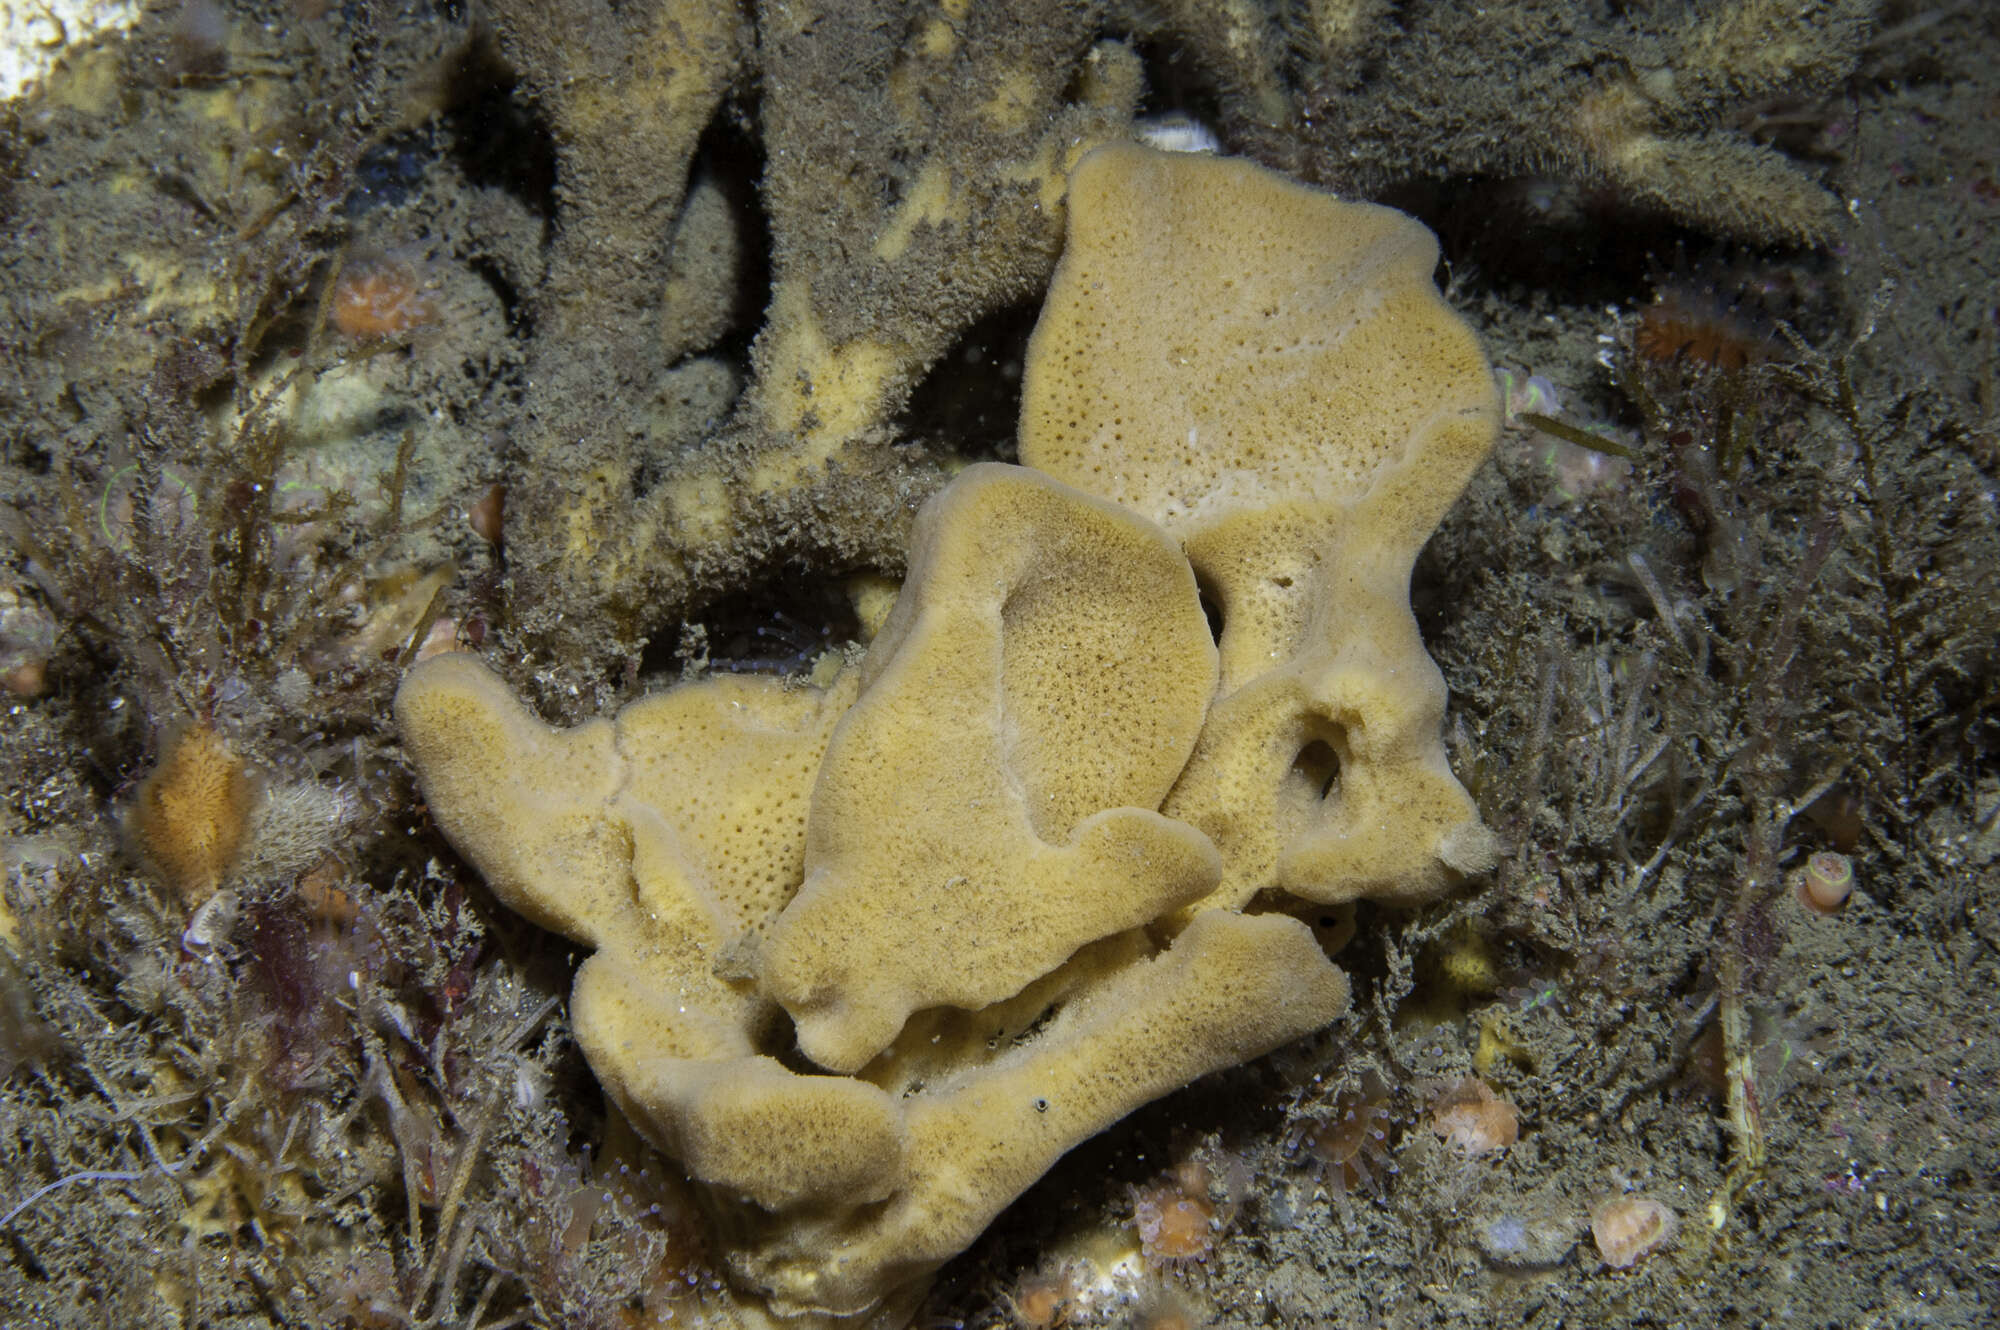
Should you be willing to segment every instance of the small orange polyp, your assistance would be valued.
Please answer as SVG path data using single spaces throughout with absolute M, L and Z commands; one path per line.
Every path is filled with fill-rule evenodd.
M 1444 1141 L 1464 1156 L 1478 1157 L 1509 1148 L 1519 1140 L 1519 1113 L 1512 1103 L 1496 1094 L 1486 1082 L 1476 1077 L 1468 1077 L 1447 1088 L 1431 1107 L 1431 1129 Z
M 1795 890 L 1800 902 L 1818 914 L 1829 915 L 1838 913 L 1851 894 L 1856 880 L 1849 856 L 1824 850 L 1812 855 L 1797 876 Z
M 1663 1203 L 1647 1197 L 1617 1197 L 1602 1202 L 1593 1208 L 1591 1218 L 1593 1240 L 1606 1264 L 1617 1269 L 1629 1268 L 1672 1239 L 1678 1227 L 1678 1215 Z
M 403 335 L 423 325 L 438 321 L 440 305 L 410 264 L 387 258 L 373 258 L 350 263 L 340 274 L 335 283 L 330 312 L 331 321 L 342 334 L 359 341 L 379 340 Z

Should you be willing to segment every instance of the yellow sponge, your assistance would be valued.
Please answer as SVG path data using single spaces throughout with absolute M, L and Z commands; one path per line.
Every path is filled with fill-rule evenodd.
M 760 985 L 795 1017 L 802 1051 L 823 1067 L 856 1072 L 892 1041 L 912 1011 L 943 1004 L 976 1009 L 1012 996 L 1093 939 L 1144 924 L 1212 890 L 1221 866 L 1205 836 L 1156 812 L 1192 750 L 1214 685 L 1214 651 L 1189 568 L 1170 539 L 1144 519 L 1019 467 L 972 466 L 922 512 L 913 541 L 910 577 L 863 665 L 864 691 L 835 731 L 814 790 L 803 889 L 774 926 L 761 956 Z
M 1210 903 L 1238 908 L 1273 885 L 1324 904 L 1365 896 L 1410 901 L 1491 860 L 1495 847 L 1442 755 L 1443 680 L 1424 650 L 1408 605 L 1408 573 L 1416 554 L 1492 444 L 1500 413 L 1493 378 L 1475 337 L 1432 285 L 1437 243 L 1422 225 L 1386 207 L 1341 201 L 1245 162 L 1119 144 L 1093 150 L 1072 173 L 1067 247 L 1030 345 L 1024 379 L 1020 456 L 1025 463 L 1154 518 L 1178 538 L 1222 618 L 1220 695 L 1192 764 L 1163 810 L 1207 832 L 1224 853 L 1225 883 Z

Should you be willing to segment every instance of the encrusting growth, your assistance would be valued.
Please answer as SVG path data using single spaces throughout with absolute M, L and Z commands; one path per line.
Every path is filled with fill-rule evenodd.
M 1256 144 L 1258 155 L 1287 163 L 1320 183 L 1368 194 L 1399 179 L 1520 175 L 1600 188 L 1694 226 L 1765 243 L 1828 244 L 1842 223 L 1842 204 L 1805 166 L 1743 131 L 1761 108 L 1781 99 L 1809 103 L 1839 90 L 1863 52 L 1878 0 L 1742 0 L 1724 5 L 1582 6 L 1537 0 L 1495 6 L 1414 0 L 1392 5 L 1354 0 L 1323 0 L 1310 6 L 1311 27 L 1292 42 L 1242 38 L 1222 24 L 1181 21 L 1190 51 L 1222 84 L 1225 138 Z M 1300 88 L 1290 105 L 1273 110 L 1271 89 Z
M 1139 57 L 1118 42 L 1092 43 L 1089 7 L 922 5 L 891 22 L 867 5 L 755 5 L 762 147 L 773 164 L 760 199 L 771 224 L 771 299 L 752 353 L 752 376 L 720 437 L 683 450 L 657 432 L 637 404 L 703 366 L 699 350 L 727 328 L 735 284 L 680 281 L 690 250 L 737 251 L 736 212 L 694 178 L 678 199 L 699 136 L 750 48 L 737 8 L 675 0 L 584 7 L 617 18 L 579 25 L 566 10 L 512 1 L 495 6 L 501 38 L 555 114 L 565 198 L 592 208 L 557 226 L 545 320 L 565 330 L 536 378 L 541 409 L 524 431 L 531 464 L 518 494 L 517 567 L 536 590 L 522 600 L 566 606 L 564 614 L 533 615 L 535 632 L 569 643 L 576 620 L 628 634 L 713 581 L 772 557 L 775 529 L 848 563 L 894 564 L 913 504 L 942 478 L 894 447 L 890 424 L 924 375 L 978 319 L 1033 295 L 1060 249 L 1065 174 L 1088 147 L 1125 132 L 1141 90 Z M 649 456 L 662 459 L 655 484 L 633 493 Z M 619 422 L 579 441 L 571 421 Z M 655 383 L 632 384 L 634 366 L 656 364 Z

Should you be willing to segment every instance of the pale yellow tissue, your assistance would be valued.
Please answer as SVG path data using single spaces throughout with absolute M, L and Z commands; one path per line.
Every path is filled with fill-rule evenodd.
M 1039 80 L 1033 71 L 1015 69 L 997 71 L 993 88 L 987 98 L 979 104 L 979 113 L 993 129 L 1004 134 L 1017 134 L 1025 131 L 1034 123 L 1044 99 Z
M 930 161 L 921 168 L 875 243 L 875 255 L 884 262 L 893 262 L 903 256 L 919 226 L 936 227 L 965 220 L 967 211 L 964 201 L 954 190 L 952 172 L 943 162 Z
M 773 295 L 767 339 L 767 363 L 759 378 L 764 387 L 763 409 L 768 423 L 775 431 L 798 436 L 801 445 L 758 462 L 747 480 L 751 492 L 779 491 L 806 472 L 824 465 L 847 441 L 876 422 L 895 382 L 908 370 L 908 352 L 889 342 L 861 339 L 841 346 L 831 343 L 813 310 L 809 287 L 803 279 L 780 285 Z
M 1410 563 L 1493 440 L 1496 389 L 1476 342 L 1430 284 L 1436 245 L 1418 224 L 1385 209 L 1339 202 L 1245 163 L 1111 145 L 1083 158 L 1077 142 L 1021 166 L 1069 198 L 1069 246 L 1028 352 L 1020 466 L 968 466 L 916 516 L 906 579 L 862 578 L 850 589 L 867 648 L 823 653 L 807 683 L 734 675 L 683 684 L 566 731 L 543 725 L 466 652 L 414 668 L 398 695 L 397 718 L 432 816 L 506 904 L 594 949 L 577 976 L 570 1012 L 577 1040 L 612 1101 L 705 1189 L 732 1324 L 902 1326 L 932 1276 L 1067 1151 L 1151 1099 L 1326 1025 L 1346 1008 L 1349 987 L 1312 930 L 1285 912 L 1357 898 L 1416 901 L 1491 861 L 1494 844 L 1446 763 L 1440 733 L 1446 694 L 1407 604 Z M 768 423 L 799 438 L 784 467 L 823 467 L 876 418 L 909 366 L 891 342 L 829 342 L 802 282 L 779 283 L 762 370 Z M 677 521 L 719 521 L 731 491 L 699 486 L 675 495 Z M 901 217 L 941 217 L 949 177 L 927 169 Z M 739 494 L 782 482 L 763 464 L 734 479 Z M 589 501 L 579 504 L 579 544 L 601 539 Z
M 1406 901 L 1433 893 L 1492 854 L 1473 805 L 1446 766 L 1442 751 L 1443 680 L 1423 649 L 1407 604 L 1409 566 L 1492 443 L 1499 418 L 1492 376 L 1475 337 L 1432 285 L 1437 242 L 1420 224 L 1386 207 L 1342 201 L 1245 162 L 1117 144 L 1097 149 L 1071 172 L 1067 246 L 1027 353 L 1021 428 L 1022 461 L 1151 516 L 1179 538 L 1222 619 L 1220 694 L 1193 761 L 1163 810 L 1207 832 L 1225 855 L 1225 883 L 1210 903 L 1238 908 L 1273 885 L 1323 903 L 1367 895 Z M 1301 788 L 1300 768 L 1325 772 L 1319 791 Z
M 774 925 L 761 957 L 760 985 L 794 1016 L 803 1052 L 830 1069 L 854 1072 L 889 1045 L 913 1011 L 934 1006 L 983 1007 L 1010 997 L 1091 940 L 1146 923 L 1212 890 L 1220 867 L 1206 838 L 1156 812 L 1192 749 L 1214 683 L 1213 651 L 1191 573 L 1169 539 L 1145 520 L 1018 467 L 984 464 L 966 470 L 918 519 L 909 579 L 863 664 L 864 691 L 834 733 L 814 793 L 802 892 Z M 925 944 L 938 933 L 956 939 L 949 951 Z

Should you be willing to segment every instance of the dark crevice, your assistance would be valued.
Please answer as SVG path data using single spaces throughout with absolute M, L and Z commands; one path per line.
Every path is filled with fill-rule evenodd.
M 1307 744 L 1294 758 L 1293 771 L 1301 780 L 1317 790 L 1321 799 L 1326 798 L 1333 790 L 1338 781 L 1340 769 L 1340 758 L 1332 745 L 1325 741 L 1316 739 Z
M 639 669 L 641 676 L 677 676 L 705 653 L 708 669 L 716 673 L 749 673 L 788 676 L 807 672 L 822 652 L 858 638 L 860 628 L 841 577 L 807 573 L 795 567 L 773 568 L 759 586 L 691 615 L 680 637 L 656 637 L 642 654 Z
M 769 303 L 771 283 L 771 227 L 758 190 L 767 164 L 763 148 L 754 131 L 755 115 L 734 103 L 725 102 L 699 139 L 689 171 L 690 188 L 696 182 L 706 182 L 721 190 L 738 222 L 738 269 L 736 290 L 728 320 L 729 330 L 702 353 L 748 367 L 751 347 Z
M 1224 620 L 1220 601 L 1205 580 L 1197 574 L 1197 584 L 1199 596 L 1199 603 L 1208 625 L 1212 640 L 1219 644 L 1224 630 Z
M 472 186 L 505 190 L 546 223 L 555 216 L 556 154 L 553 132 L 521 88 L 517 74 L 505 60 L 489 35 L 482 34 L 469 43 L 449 79 L 450 99 L 441 118 L 446 132 L 445 152 Z
M 1016 438 L 1026 346 L 1038 316 L 1039 302 L 998 310 L 975 322 L 939 360 L 915 390 L 895 426 L 900 438 L 931 441 L 953 454 L 980 460 L 1014 461 L 1018 455 Z
M 1145 118 L 1178 113 L 1204 125 L 1216 126 L 1223 122 L 1223 99 L 1214 75 L 1194 53 L 1170 34 L 1160 33 L 1133 40 L 1144 70 L 1143 86 L 1145 92 L 1138 111 Z
M 530 306 L 507 273 L 504 265 L 489 255 L 475 255 L 468 260 L 468 267 L 490 287 L 499 302 L 511 337 L 524 342 L 532 338 L 534 327 Z

